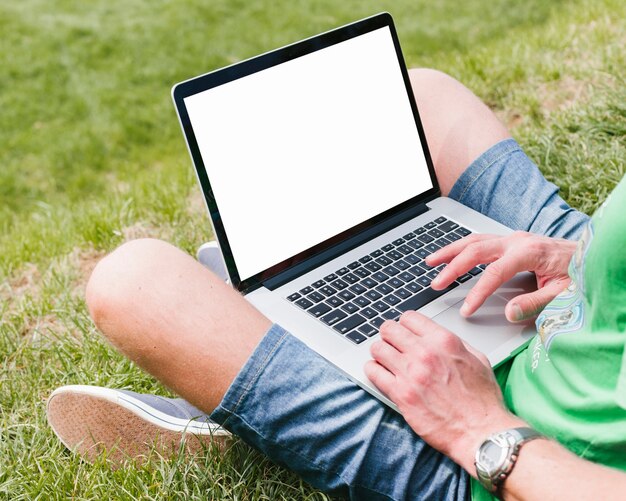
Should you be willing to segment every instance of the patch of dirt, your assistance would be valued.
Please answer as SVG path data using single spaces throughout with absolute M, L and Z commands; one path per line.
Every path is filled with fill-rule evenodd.
M 518 111 L 512 110 L 492 109 L 500 121 L 505 124 L 508 130 L 511 130 L 519 126 L 524 122 L 524 118 Z
M 585 81 L 577 80 L 569 76 L 566 76 L 558 80 L 551 82 L 542 83 L 537 88 L 537 96 L 542 105 L 542 109 L 548 112 L 559 111 L 563 111 L 587 99 L 589 92 L 590 81 Z
M 152 224 L 143 222 L 138 222 L 121 230 L 124 241 L 128 241 L 143 238 L 164 238 L 164 227 L 158 227 Z
M 188 196 L 186 205 L 187 211 L 190 216 L 202 215 L 206 215 L 206 206 L 205 202 L 204 197 L 199 188 L 196 188 L 191 190 L 190 194 Z

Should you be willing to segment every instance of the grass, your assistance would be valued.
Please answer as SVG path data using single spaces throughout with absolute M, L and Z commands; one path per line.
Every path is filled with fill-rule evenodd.
M 626 122 L 626 4 L 615 0 L 544 1 L 511 2 L 502 0 L 361 2 L 301 1 L 116 1 L 24 0 L 0 5 L 0 145 L 0 352 L 0 499 L 178 499 L 322 499 L 326 497 L 240 443 L 223 458 L 209 450 L 195 462 L 156 459 L 146 467 L 130 466 L 113 472 L 104 461 L 88 466 L 62 448 L 45 423 L 45 398 L 58 384 L 81 383 L 160 392 L 164 389 L 105 344 L 86 314 L 82 288 L 97 259 L 123 241 L 143 235 L 168 239 L 190 252 L 211 235 L 169 95 L 172 83 L 382 10 L 394 14 L 408 66 L 431 66 L 448 72 L 468 85 L 496 111 L 549 179 L 559 185 L 568 203 L 591 214 L 624 174 Z

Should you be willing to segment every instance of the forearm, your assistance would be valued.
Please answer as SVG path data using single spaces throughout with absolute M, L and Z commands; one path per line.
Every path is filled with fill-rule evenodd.
M 582 500 L 617 499 L 626 495 L 626 473 L 595 464 L 579 458 L 559 444 L 551 440 L 537 439 L 523 445 L 514 469 L 503 485 L 504 498 L 508 500 Z

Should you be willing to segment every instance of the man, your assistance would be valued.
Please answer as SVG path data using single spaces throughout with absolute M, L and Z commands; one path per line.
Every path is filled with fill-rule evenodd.
M 401 416 L 368 394 L 284 330 L 264 317 L 223 281 L 181 251 L 156 239 L 127 242 L 96 266 L 87 288 L 87 303 L 95 323 L 115 347 L 187 400 L 156 402 L 143 395 L 128 395 L 136 401 L 157 408 L 168 420 L 164 402 L 177 408 L 170 415 L 184 420 L 202 412 L 323 490 L 357 499 L 455 499 L 488 495 L 470 476 L 478 475 L 473 461 L 479 447 L 488 459 L 489 435 L 521 427 L 534 427 L 542 436 L 527 430 L 509 455 L 500 476 L 492 479 L 494 493 L 509 498 L 608 498 L 626 490 L 626 450 L 626 362 L 622 362 L 626 316 L 626 230 L 619 219 L 626 208 L 626 185 L 623 181 L 593 220 L 567 206 L 488 108 L 466 88 L 452 78 L 433 70 L 412 70 L 411 79 L 442 192 L 520 232 L 508 237 L 474 235 L 446 247 L 427 258 L 430 265 L 449 263 L 432 285 L 440 289 L 479 263 L 490 263 L 467 297 L 461 313 L 469 317 L 498 286 L 520 270 L 535 271 L 539 290 L 510 300 L 505 312 L 509 321 L 520 321 L 542 312 L 537 321 L 539 335 L 512 362 L 498 372 L 499 386 L 485 358 L 445 329 L 416 312 L 407 312 L 397 321 L 384 324 L 366 369 L 367 376 L 400 407 Z M 57 431 L 71 407 L 74 420 L 89 424 L 90 434 L 97 442 L 107 420 L 90 421 L 89 414 L 105 400 L 95 395 L 78 403 L 70 389 L 56 392 L 49 404 L 50 422 Z M 122 406 L 109 402 L 108 419 L 114 421 Z M 67 446 L 76 447 L 76 443 L 60 434 Z

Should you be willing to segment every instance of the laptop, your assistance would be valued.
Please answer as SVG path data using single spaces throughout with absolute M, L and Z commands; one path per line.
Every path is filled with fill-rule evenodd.
M 503 316 L 506 301 L 535 287 L 532 274 L 518 275 L 499 289 L 471 319 L 464 319 L 458 312 L 466 294 L 483 272 L 484 266 L 476 267 L 443 291 L 435 291 L 428 285 L 441 269 L 428 267 L 423 258 L 442 246 L 473 233 L 507 234 L 512 231 L 503 225 L 441 195 L 392 18 L 383 13 L 174 85 L 172 96 L 232 285 L 251 303 L 345 373 L 351 379 L 394 409 L 395 405 L 369 381 L 362 370 L 381 323 L 411 309 L 420 311 L 454 332 L 487 356 L 494 367 L 509 358 L 528 342 L 534 331 L 531 325 L 510 325 Z

